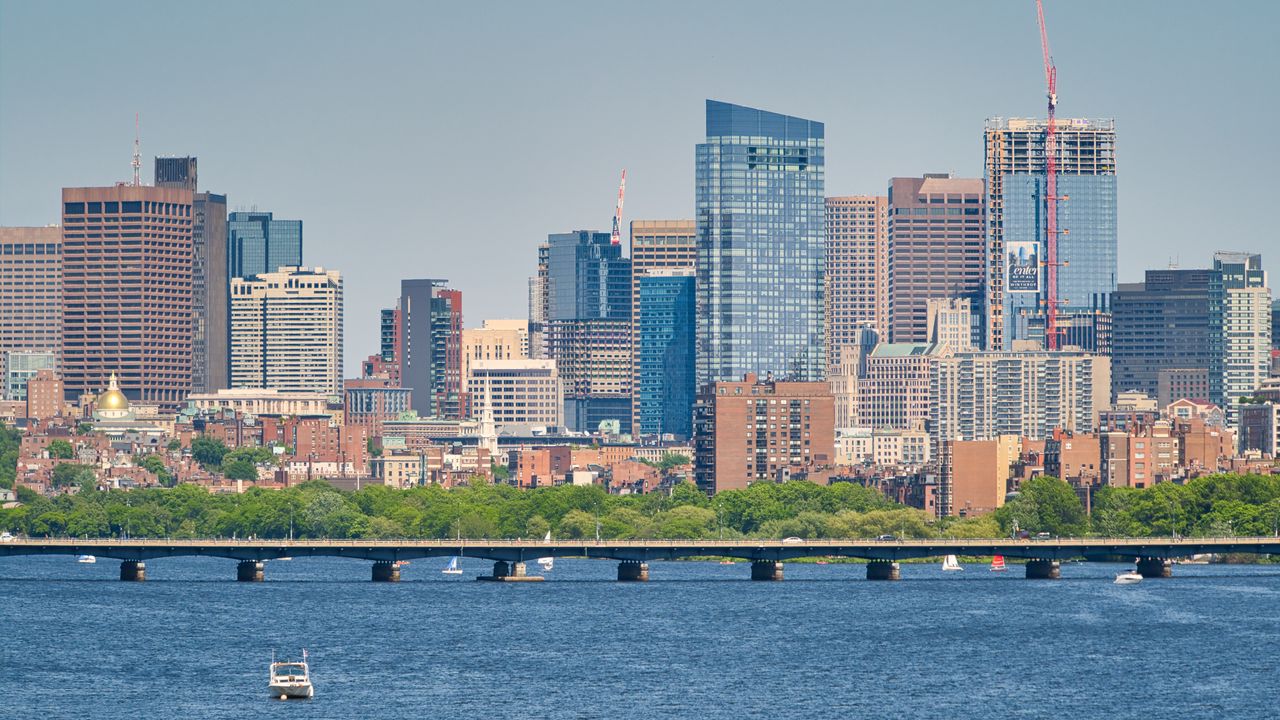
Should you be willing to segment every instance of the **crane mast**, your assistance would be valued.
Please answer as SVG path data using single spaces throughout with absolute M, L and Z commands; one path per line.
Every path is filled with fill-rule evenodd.
M 1058 197 L 1056 183 L 1057 178 L 1056 137 L 1056 70 L 1050 49 L 1045 22 L 1042 0 L 1036 0 L 1037 15 L 1041 41 L 1048 102 L 1048 108 L 1044 142 L 1046 185 L 1046 340 L 1048 350 L 1057 350 L 1059 346 L 1057 322 L 1057 307 L 1058 303 L 1057 272 L 1058 267 L 1057 250 L 1058 235 L 1057 222 Z
M 620 240 L 621 222 L 623 210 L 626 178 L 626 170 L 623 168 L 620 184 L 618 191 L 618 195 L 612 227 L 611 243 L 615 246 L 620 245 Z

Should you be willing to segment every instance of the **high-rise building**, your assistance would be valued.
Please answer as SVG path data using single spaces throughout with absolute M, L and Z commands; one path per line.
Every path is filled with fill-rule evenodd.
M 776 482 L 835 461 L 835 436 L 833 403 L 825 382 L 777 382 L 748 374 L 741 381 L 709 383 L 700 389 L 695 413 L 695 474 L 698 487 L 709 494 L 746 487 L 754 482 Z
M 974 305 L 985 309 L 985 336 L 982 347 L 992 350 L 1009 349 L 1013 340 L 1043 340 L 1047 292 L 1044 243 L 1046 203 L 1044 149 L 1046 120 L 993 117 L 987 121 L 984 134 L 986 197 L 986 301 Z M 1056 124 L 1058 219 L 1059 236 L 1057 262 L 1059 325 L 1082 328 L 1104 321 L 1093 316 L 1107 312 L 1108 296 L 1116 287 L 1117 228 L 1115 131 L 1113 120 L 1059 119 Z M 1078 328 L 1072 340 L 1093 342 L 1090 333 Z
M 471 362 L 467 390 L 470 397 L 473 417 L 478 419 L 484 416 L 487 409 L 496 428 L 500 431 L 511 425 L 530 425 L 554 428 L 563 425 L 563 387 L 554 361 L 541 359 L 512 358 L 508 359 L 476 359 Z
M 1252 395 L 1269 375 L 1271 340 L 1271 296 L 1259 254 L 1217 251 L 1214 256 L 1214 272 L 1211 290 L 1211 324 L 1210 335 L 1213 351 L 1209 373 L 1209 400 L 1225 409 L 1229 426 L 1235 426 L 1239 418 L 1239 399 Z
M 634 431 L 637 435 L 674 435 L 682 439 L 691 437 L 695 386 L 694 336 L 695 320 L 695 279 L 693 269 L 650 270 L 639 278 L 639 296 L 635 312 L 633 341 L 636 345 L 634 404 L 637 409 Z
M 548 320 L 548 307 L 549 299 L 547 275 L 550 250 L 550 243 L 544 242 L 537 246 L 537 273 L 529 279 L 528 311 L 529 357 L 533 359 L 546 359 L 550 356 L 546 338 L 546 324 Z
M 381 437 L 383 423 L 388 420 L 393 420 L 411 408 L 411 390 L 395 386 L 390 379 L 381 377 L 373 378 L 348 379 L 344 381 L 343 422 L 347 425 L 360 425 L 367 428 L 369 437 Z
M 947 299 L 931 299 L 927 301 L 927 342 L 934 344 L 946 344 L 953 352 L 970 352 L 978 349 L 974 344 L 977 315 L 973 312 L 973 304 L 971 298 L 951 298 Z
M 984 241 L 983 180 L 953 178 L 946 174 L 927 174 L 919 178 L 893 178 L 890 182 L 888 201 L 888 273 L 889 341 L 895 343 L 923 343 L 928 341 L 928 299 L 969 299 L 973 308 L 982 304 L 986 250 Z M 974 346 L 983 342 L 979 325 L 975 330 Z
M 119 388 L 129 401 L 176 407 L 190 393 L 192 369 L 192 194 L 189 190 L 140 186 L 119 185 L 110 188 L 63 188 L 63 250 L 62 379 L 69 398 L 104 390 L 111 373 L 117 373 Z
M 862 328 L 871 328 L 882 338 L 888 337 L 888 196 L 846 196 L 826 198 L 826 234 L 825 303 L 826 338 L 829 368 L 837 363 L 841 347 L 858 344 Z
M 401 386 L 413 389 L 413 408 L 420 416 L 457 420 L 467 411 L 462 385 L 462 318 L 461 293 L 444 287 L 445 279 L 408 279 L 401 282 L 401 295 L 398 303 L 399 321 L 399 354 Z
M 861 362 L 857 381 L 856 426 L 875 429 L 923 430 L 930 413 L 930 389 L 931 369 L 936 357 L 948 355 L 951 351 L 948 347 L 924 343 L 881 343 L 874 346 Z
M 697 281 L 697 382 L 736 381 L 749 372 L 804 382 L 823 379 L 827 360 L 824 338 L 825 208 L 825 144 L 823 123 L 712 100 L 706 101 L 706 141 L 696 149 Z
M 1139 391 L 1151 397 L 1159 397 L 1160 371 L 1175 369 L 1186 371 L 1202 369 L 1207 373 L 1215 361 L 1211 333 L 1211 286 L 1214 282 L 1214 271 L 1203 269 L 1146 270 L 1144 283 L 1121 283 L 1112 299 L 1113 330 L 1112 349 L 1113 368 L 1112 391 L 1113 398 L 1123 391 Z
M 696 270 L 697 250 L 697 226 L 694 220 L 633 220 L 630 227 L 632 275 L 631 286 L 632 308 L 632 385 L 633 389 L 632 416 L 633 425 L 640 423 L 640 363 L 639 321 L 640 285 L 641 279 L 651 272 L 672 270 L 692 272 Z M 693 398 L 689 397 L 689 408 L 690 414 Z
M 463 387 L 469 393 L 472 403 L 472 416 L 476 411 L 478 398 L 470 393 L 470 368 L 472 363 L 483 360 L 505 360 L 528 359 L 529 344 L 528 321 L 523 319 L 486 319 L 480 328 L 463 329 L 461 340 Z
M 604 420 L 617 420 L 623 433 L 631 432 L 631 265 L 629 259 L 622 257 L 620 246 L 612 245 L 610 233 L 585 231 L 549 235 L 546 278 L 547 308 L 545 340 L 549 358 L 555 360 L 565 389 L 565 425 L 573 431 L 595 431 Z
M 339 272 L 320 268 L 285 267 L 279 271 L 231 279 L 231 383 L 233 388 L 262 388 L 296 392 L 322 392 L 337 396 L 342 394 L 343 284 Z
M 62 311 L 62 230 L 57 226 L 40 227 L 0 227 L 0 375 L 4 374 L 6 354 L 14 352 L 44 352 L 58 355 L 61 351 Z
M 1280 351 L 1280 299 L 1273 300 L 1271 312 L 1271 325 L 1272 347 L 1273 351 Z
M 277 220 L 271 212 L 255 212 L 232 212 L 227 219 L 227 239 L 228 277 L 243 277 L 276 271 L 283 267 L 301 267 L 303 251 L 303 225 L 301 220 Z
M 42 370 L 56 371 L 57 365 L 56 353 L 49 351 L 10 351 L 3 353 L 4 357 L 3 387 L 0 387 L 0 396 L 7 400 L 21 401 L 26 399 L 28 381 Z
M 391 307 L 380 310 L 380 336 L 379 353 L 368 357 L 362 364 L 362 378 L 386 378 L 393 387 L 401 387 L 400 346 L 401 317 L 399 307 Z
M 227 196 L 206 192 L 199 192 L 197 188 L 197 159 L 193 157 L 156 157 L 155 162 L 155 186 L 191 190 L 193 194 L 193 219 L 192 302 L 193 312 L 192 365 L 192 387 L 194 392 L 210 392 L 229 387 L 228 261 L 227 254 Z
M 28 380 L 26 386 L 26 418 L 30 421 L 42 421 L 60 415 L 64 404 L 64 389 L 62 380 L 53 370 L 41 369 Z

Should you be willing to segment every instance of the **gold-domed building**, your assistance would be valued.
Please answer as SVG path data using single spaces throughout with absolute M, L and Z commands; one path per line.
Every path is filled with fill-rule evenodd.
M 96 420 L 114 421 L 135 419 L 135 415 L 127 398 L 119 388 L 116 373 L 111 373 L 108 389 L 94 400 L 94 416 Z

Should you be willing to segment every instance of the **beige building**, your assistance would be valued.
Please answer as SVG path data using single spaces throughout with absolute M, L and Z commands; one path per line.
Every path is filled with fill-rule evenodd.
M 632 317 L 631 332 L 632 412 L 633 428 L 639 428 L 639 398 L 636 389 L 640 387 L 639 362 L 640 343 L 638 325 L 639 321 L 640 279 L 650 273 L 674 270 L 696 270 L 697 223 L 693 220 L 635 220 L 630 223 L 631 249 L 631 268 Z
M 332 415 L 329 406 L 332 396 L 323 392 L 303 392 L 256 388 L 236 388 L 207 393 L 200 393 L 189 396 L 188 401 L 191 406 L 202 411 L 235 410 L 238 414 L 257 415 Z
M 927 343 L 881 343 L 874 348 L 868 356 L 857 386 L 857 426 L 878 429 L 922 429 L 930 414 L 930 381 L 931 365 L 940 353 L 950 352 L 944 347 L 939 348 Z
M 40 227 L 0 227 L 0 378 L 6 374 L 5 362 L 8 353 L 23 351 L 61 353 L 62 307 L 62 231 L 58 225 Z
M 838 364 L 840 348 L 858 343 L 858 331 L 867 327 L 875 330 L 880 340 L 888 341 L 888 196 L 845 196 L 826 198 L 826 215 L 825 315 L 827 327 L 828 366 Z
M 284 268 L 280 271 L 231 280 L 231 383 L 233 388 L 268 388 L 291 392 L 314 392 L 338 395 L 342 393 L 343 289 L 340 273 L 322 268 Z
M 484 419 L 487 410 L 492 413 L 491 421 L 500 433 L 504 425 L 525 424 L 552 427 L 563 427 L 563 389 L 554 360 L 498 359 L 493 360 L 476 360 L 472 362 L 467 389 L 470 395 L 473 419 Z
M 969 352 L 977 350 L 972 341 L 975 324 L 972 303 L 968 298 L 950 298 L 946 299 L 931 299 L 926 302 L 927 314 L 928 341 L 936 345 L 945 344 L 952 352 Z
M 490 319 L 484 321 L 482 327 L 462 330 L 461 336 L 462 358 L 462 375 L 464 388 L 469 384 L 470 366 L 473 361 L 508 360 L 525 359 L 529 357 L 529 342 L 528 321 L 520 319 Z

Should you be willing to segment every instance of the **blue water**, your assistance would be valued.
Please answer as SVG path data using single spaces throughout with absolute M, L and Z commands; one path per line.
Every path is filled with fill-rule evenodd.
M 81 566 L 68 557 L 0 558 L 0 717 L 157 718 L 857 718 L 1054 718 L 1275 717 L 1280 625 L 1280 566 L 1174 566 L 1175 578 L 1119 587 L 1111 583 L 1117 564 L 1064 565 L 1060 581 L 1027 581 L 1020 566 L 998 575 L 979 565 L 944 575 L 936 565 L 904 565 L 901 582 L 867 582 L 862 565 L 788 565 L 781 583 L 750 582 L 748 564 L 652 563 L 649 584 L 617 584 L 613 562 L 560 559 L 544 584 L 480 584 L 471 579 L 490 565 L 464 559 L 465 576 L 442 576 L 443 560 L 414 560 L 398 584 L 372 584 L 369 564 L 353 560 L 309 559 L 268 563 L 266 583 L 235 583 L 235 562 L 207 557 L 150 560 L 145 583 L 119 583 L 116 561 Z M 279 702 L 265 696 L 266 671 L 272 650 L 295 654 L 303 647 L 310 651 L 317 696 L 311 701 Z

